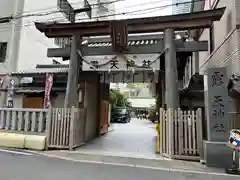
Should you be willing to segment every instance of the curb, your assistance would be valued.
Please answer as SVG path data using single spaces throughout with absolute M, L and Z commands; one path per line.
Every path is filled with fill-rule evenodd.
M 0 132 L 0 145 L 1 147 L 14 148 L 25 149 L 40 150 L 44 150 L 46 146 L 46 136 L 22 134 L 12 133 Z
M 101 164 L 105 165 L 118 166 L 134 168 L 148 169 L 164 171 L 173 172 L 179 172 L 187 174 L 200 174 L 217 176 L 232 177 L 239 177 L 238 175 L 228 174 L 227 174 L 223 172 L 215 172 L 200 170 L 195 170 L 176 168 L 167 168 L 161 167 L 147 166 L 139 164 L 129 164 L 121 163 L 109 162 L 98 160 L 99 161 L 90 160 L 86 160 L 76 159 L 59 155 L 55 155 L 49 154 L 42 152 L 38 152 L 39 155 L 42 155 L 47 157 L 50 158 L 64 160 L 76 163 L 80 163 L 97 164 Z

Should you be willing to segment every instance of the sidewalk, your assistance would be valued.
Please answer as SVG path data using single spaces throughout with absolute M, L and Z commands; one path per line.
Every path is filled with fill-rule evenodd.
M 86 153 L 87 152 L 71 151 L 67 151 L 61 150 L 63 151 L 47 151 L 39 154 L 41 154 L 50 157 L 57 158 L 78 162 L 92 163 L 103 164 L 113 165 L 120 166 L 139 167 L 146 168 L 163 170 L 170 171 L 178 171 L 198 173 L 208 173 L 212 174 L 219 173 L 224 173 L 223 169 L 208 168 L 198 162 L 194 162 L 175 160 L 171 160 L 161 157 L 153 159 L 152 157 L 151 159 L 147 158 L 134 156 L 131 157 L 131 154 L 124 156 L 126 157 L 121 157 L 115 154 L 109 155 L 111 154 L 97 154 L 92 152 Z

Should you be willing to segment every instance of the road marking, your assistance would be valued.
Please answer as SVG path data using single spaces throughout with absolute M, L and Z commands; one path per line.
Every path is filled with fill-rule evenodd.
M 10 153 L 15 154 L 22 155 L 31 156 L 34 154 L 31 153 L 19 151 L 15 151 L 6 149 L 0 149 L 0 152 Z
M 187 173 L 198 174 L 215 175 L 222 176 L 234 176 L 239 177 L 239 175 L 236 175 L 224 173 L 218 172 L 220 173 L 216 172 L 212 172 L 202 171 L 193 170 L 179 169 L 168 168 L 154 167 L 148 166 L 136 165 L 136 167 L 140 168 L 149 169 L 160 170 L 164 171 L 177 172 Z
M 135 165 L 128 164 L 118 163 L 113 163 L 101 161 L 84 160 L 76 160 L 71 158 L 60 156 L 47 154 L 45 153 L 39 153 L 37 154 L 43 155 L 47 157 L 60 159 L 74 162 L 86 163 L 97 164 L 111 165 L 118 166 L 131 167 L 135 167 Z

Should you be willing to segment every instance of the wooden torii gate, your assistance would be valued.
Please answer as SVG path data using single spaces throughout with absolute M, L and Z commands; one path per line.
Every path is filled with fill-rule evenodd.
M 81 69 L 82 61 L 84 55 L 91 55 L 89 47 L 85 47 L 81 43 L 84 37 L 111 35 L 111 53 L 121 54 L 133 52 L 133 47 L 128 45 L 128 37 L 130 40 L 129 34 L 136 34 L 158 32 L 164 32 L 164 40 L 161 44 L 156 46 L 155 51 L 158 47 L 159 49 L 158 53 L 164 52 L 165 58 L 165 72 L 167 75 L 165 76 L 166 88 L 166 100 L 167 108 L 175 108 L 179 107 L 179 103 L 177 65 L 176 54 L 178 47 L 175 41 L 175 31 L 184 31 L 188 30 L 208 28 L 212 25 L 213 21 L 217 21 L 220 20 L 226 8 L 219 8 L 219 9 L 183 14 L 167 16 L 162 16 L 143 18 L 120 20 L 100 21 L 73 23 L 35 23 L 36 28 L 41 32 L 45 33 L 46 36 L 50 38 L 65 37 L 72 37 L 71 48 L 61 49 L 49 49 L 48 54 L 50 56 L 57 52 L 65 53 L 66 57 L 70 55 L 70 60 L 66 98 L 65 103 L 67 107 L 71 107 L 74 103 L 78 79 L 78 74 Z M 202 42 L 191 42 L 191 48 L 195 47 L 197 52 L 200 50 L 200 46 Z M 137 53 L 145 52 L 151 48 L 146 46 Z M 186 48 L 189 42 L 185 42 Z M 136 52 L 137 48 L 135 48 Z M 100 49 L 99 53 L 101 53 Z M 110 53 L 109 49 L 108 53 Z

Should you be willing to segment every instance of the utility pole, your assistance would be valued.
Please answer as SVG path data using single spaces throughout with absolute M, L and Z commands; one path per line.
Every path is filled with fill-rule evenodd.
M 71 52 L 69 66 L 68 74 L 68 78 L 66 92 L 64 107 L 69 108 L 73 106 L 77 107 L 76 106 L 78 91 L 79 72 L 83 71 L 82 70 L 83 59 L 77 52 L 78 47 L 79 49 L 79 44 L 81 47 L 81 41 L 82 41 L 81 37 L 77 36 L 78 35 L 74 35 L 72 36 L 71 45 Z M 91 18 L 92 14 L 91 13 L 92 10 L 90 5 L 87 0 L 84 0 L 84 8 L 74 9 L 67 0 L 58 0 L 58 1 L 57 5 L 60 10 L 71 23 L 75 23 L 75 18 L 76 14 L 84 12 L 86 12 L 89 18 Z

